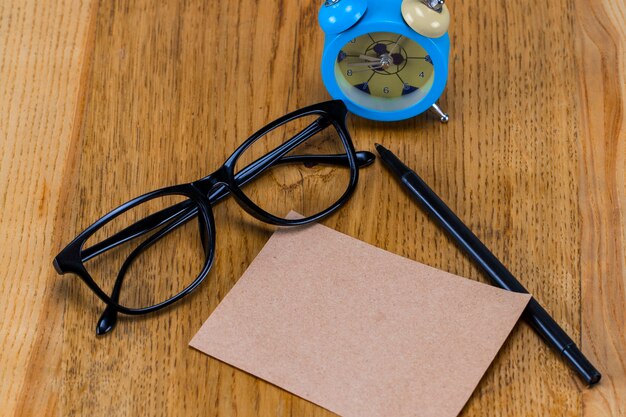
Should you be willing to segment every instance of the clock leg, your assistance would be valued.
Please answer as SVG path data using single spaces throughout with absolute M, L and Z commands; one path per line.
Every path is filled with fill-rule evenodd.
M 436 103 L 432 105 L 430 109 L 440 117 L 441 124 L 442 123 L 447 123 L 449 120 L 449 115 L 442 111 L 442 110 L 438 105 L 437 103 Z

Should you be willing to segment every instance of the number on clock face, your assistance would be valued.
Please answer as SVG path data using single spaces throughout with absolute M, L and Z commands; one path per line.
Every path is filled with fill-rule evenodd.
M 406 100 L 411 96 L 409 101 L 417 102 L 426 94 L 433 84 L 434 71 L 432 61 L 425 51 L 419 44 L 404 36 L 392 33 L 377 32 L 360 36 L 347 43 L 338 54 L 336 73 L 342 77 L 345 82 L 339 82 L 343 89 L 353 89 L 358 90 L 372 98 L 397 99 L 402 97 Z

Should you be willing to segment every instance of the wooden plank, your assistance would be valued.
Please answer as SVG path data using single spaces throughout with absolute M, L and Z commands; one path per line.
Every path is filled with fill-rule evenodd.
M 592 3 L 577 1 L 578 34 L 576 43 L 581 89 L 581 119 L 583 123 L 579 138 L 580 166 L 579 178 L 582 225 L 581 259 L 582 273 L 582 346 L 597 363 L 604 373 L 602 382 L 597 388 L 583 392 L 584 416 L 626 416 L 626 126 L 624 122 L 624 110 L 626 106 L 626 4 L 622 2 Z
M 83 113 L 79 98 L 89 30 L 90 1 L 5 1 L 0 4 L 0 171 L 0 204 L 2 211 L 0 222 L 0 263 L 3 267 L 3 277 L 0 283 L 2 298 L 0 305 L 0 367 L 2 376 L 0 384 L 0 402 L 3 415 L 50 415 L 59 411 L 58 395 L 61 388 L 60 377 L 61 332 L 54 335 L 47 330 L 61 327 L 64 303 L 62 294 L 53 292 L 53 276 L 50 260 L 62 241 L 55 223 L 56 214 L 66 209 L 62 203 L 68 187 L 64 170 L 73 158 L 72 137 Z M 47 346 L 36 343 L 45 333 Z

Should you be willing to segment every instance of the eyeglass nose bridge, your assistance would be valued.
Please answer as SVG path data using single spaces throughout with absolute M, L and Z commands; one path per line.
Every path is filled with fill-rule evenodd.
M 204 195 L 209 195 L 216 187 L 223 186 L 230 188 L 228 182 L 228 172 L 226 166 L 222 166 L 216 171 L 203 178 L 192 183 L 192 185 L 200 191 Z

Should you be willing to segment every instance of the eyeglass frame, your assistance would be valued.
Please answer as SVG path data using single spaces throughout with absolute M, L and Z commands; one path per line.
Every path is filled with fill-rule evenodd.
M 294 111 L 275 120 L 253 134 L 237 148 L 217 170 L 207 176 L 193 182 L 164 187 L 141 195 L 117 207 L 89 226 L 68 244 L 53 260 L 54 267 L 58 274 L 72 273 L 78 276 L 107 307 L 100 321 L 109 313 L 120 313 L 130 315 L 140 315 L 154 312 L 169 306 L 195 290 L 206 279 L 215 259 L 215 227 L 212 206 L 231 194 L 236 201 L 248 214 L 265 223 L 280 226 L 301 226 L 317 221 L 329 215 L 345 204 L 354 192 L 358 181 L 359 169 L 374 163 L 375 157 L 373 153 L 365 151 L 356 152 L 345 122 L 348 112 L 344 103 L 340 99 L 316 104 Z M 169 299 L 147 307 L 133 308 L 121 305 L 117 300 L 125 272 L 139 254 L 166 235 L 198 215 L 205 260 L 202 270 L 190 285 Z M 289 219 L 280 218 L 264 210 L 247 197 L 241 188 L 267 170 L 280 163 L 304 162 L 337 165 L 346 165 L 346 159 L 351 172 L 348 187 L 341 197 L 331 206 L 317 214 L 303 218 Z M 127 258 L 118 273 L 111 297 L 95 282 L 83 263 L 122 244 L 160 228 L 139 244 Z M 138 221 L 112 236 L 83 250 L 88 239 L 104 226 L 125 212 L 151 200 L 172 195 L 182 196 L 188 199 L 152 214 Z M 243 153 L 257 141 L 275 129 L 292 121 L 310 115 L 319 115 L 318 119 L 276 148 L 247 166 L 235 174 L 236 163 Z M 346 154 L 284 156 L 307 140 L 332 125 L 335 128 L 344 146 Z

